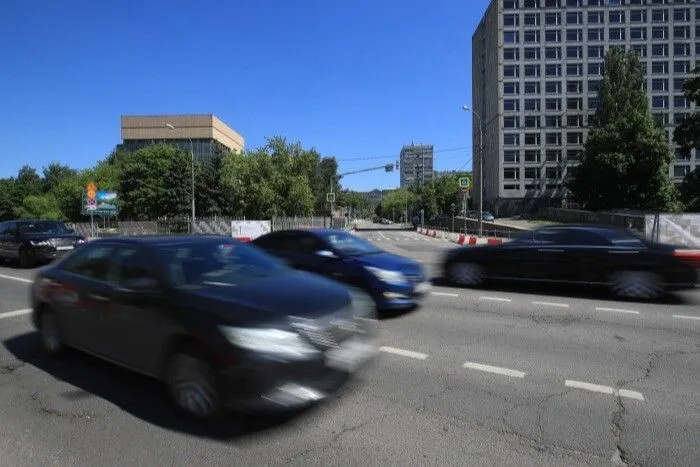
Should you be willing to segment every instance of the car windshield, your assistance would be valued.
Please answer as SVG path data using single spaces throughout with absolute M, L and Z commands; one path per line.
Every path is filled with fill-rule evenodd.
M 159 251 L 167 266 L 169 279 L 176 286 L 217 286 L 228 287 L 276 276 L 287 273 L 289 269 L 281 262 L 254 247 L 231 241 L 202 241 L 202 242 L 162 246 Z
M 382 250 L 377 249 L 373 244 L 350 234 L 344 233 L 330 233 L 332 234 L 327 234 L 323 237 L 338 251 L 349 256 L 358 256 L 378 253 Z
M 34 222 L 22 222 L 18 223 L 19 231 L 23 233 L 36 234 L 68 234 L 70 232 L 63 222 L 55 221 L 38 221 Z

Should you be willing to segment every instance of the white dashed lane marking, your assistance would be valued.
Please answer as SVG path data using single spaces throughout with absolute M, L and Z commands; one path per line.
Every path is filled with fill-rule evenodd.
M 608 386 L 599 385 L 595 384 L 572 380 L 565 380 L 565 386 L 589 391 L 613 395 L 641 401 L 645 401 L 642 394 L 636 391 L 622 389 L 618 389 Z
M 673 317 L 674 318 L 678 319 L 695 320 L 700 321 L 700 317 L 699 316 L 681 315 L 674 314 Z
M 490 301 L 505 302 L 512 302 L 512 299 L 499 297 L 484 296 L 480 296 L 479 299 L 484 300 Z
M 33 311 L 30 309 L 19 309 L 21 310 L 9 311 L 11 312 L 0 313 L 0 319 L 10 318 L 29 314 Z
M 485 372 L 506 376 L 518 378 L 524 378 L 527 373 L 516 370 L 488 365 L 472 362 L 465 362 L 462 367 L 464 368 Z
M 638 311 L 625 309 L 612 308 L 602 307 L 596 307 L 596 311 L 614 312 L 639 315 L 640 314 Z
M 431 292 L 431 295 L 441 296 L 450 297 L 459 297 L 459 294 L 454 293 L 440 292 Z
M 569 308 L 569 304 L 565 303 L 551 302 L 537 301 L 533 301 L 530 303 L 537 305 L 547 306 L 565 308 Z
M 386 353 L 412 358 L 420 360 L 427 360 L 428 355 L 423 353 L 397 348 L 385 346 L 381 346 L 379 350 Z
M 34 281 L 33 280 L 25 278 L 0 274 L 0 278 L 3 279 L 13 280 L 15 281 L 27 283 L 31 283 Z

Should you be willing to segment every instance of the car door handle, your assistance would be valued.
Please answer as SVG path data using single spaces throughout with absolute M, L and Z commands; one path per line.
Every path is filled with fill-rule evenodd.
M 541 248 L 536 251 L 541 252 L 551 252 L 562 253 L 565 251 L 561 249 L 547 248 Z

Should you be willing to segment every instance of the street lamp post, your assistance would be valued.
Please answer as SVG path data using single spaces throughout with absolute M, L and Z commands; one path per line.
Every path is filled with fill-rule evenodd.
M 478 191 L 479 197 L 478 220 L 478 224 L 479 236 L 483 236 L 483 163 L 484 165 L 483 156 L 483 123 L 480 115 L 467 105 L 465 105 L 461 108 L 465 111 L 470 112 L 477 118 L 479 125 L 479 171 L 478 178 L 479 176 Z
M 194 156 L 193 143 L 191 138 L 188 138 L 190 144 L 191 160 L 191 226 L 190 228 L 193 235 L 195 232 L 195 186 L 194 163 Z M 166 127 L 172 130 L 175 130 L 175 126 L 167 122 Z

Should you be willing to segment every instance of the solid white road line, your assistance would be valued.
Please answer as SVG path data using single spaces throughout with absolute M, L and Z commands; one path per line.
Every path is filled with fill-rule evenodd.
M 26 315 L 31 313 L 33 309 L 21 309 L 19 310 L 2 313 L 0 313 L 0 319 L 10 318 L 13 317 Z
M 420 360 L 425 360 L 428 356 L 427 354 L 391 347 L 383 346 L 379 348 L 380 351 L 396 355 L 403 356 Z
M 530 303 L 537 305 L 550 306 L 555 307 L 568 308 L 570 304 L 563 303 L 551 302 L 533 301 Z
M 565 386 L 596 392 L 618 396 L 637 400 L 644 401 L 644 398 L 642 394 L 638 392 L 624 389 L 616 389 L 612 387 L 583 382 L 572 380 L 565 380 Z
M 696 320 L 700 321 L 700 317 L 699 316 L 681 315 L 674 314 L 673 317 L 673 318 L 682 319 L 692 320 Z
M 442 292 L 431 292 L 432 295 L 442 296 L 451 297 L 459 297 L 459 294 Z
M 512 300 L 513 299 L 497 297 L 485 296 L 480 296 L 479 299 L 484 300 L 490 301 L 505 302 L 511 302 Z
M 634 314 L 639 315 L 640 313 L 639 312 L 634 310 L 620 309 L 615 308 L 599 307 L 595 307 L 596 311 L 616 312 L 619 313 Z
M 525 378 L 526 373 L 519 371 L 506 368 L 499 367 L 481 364 L 473 362 L 465 362 L 462 367 L 465 368 L 506 376 L 520 378 Z
M 34 280 L 20 277 L 6 275 L 0 274 L 0 278 L 5 279 L 17 281 L 19 282 L 32 283 L 33 281 Z

